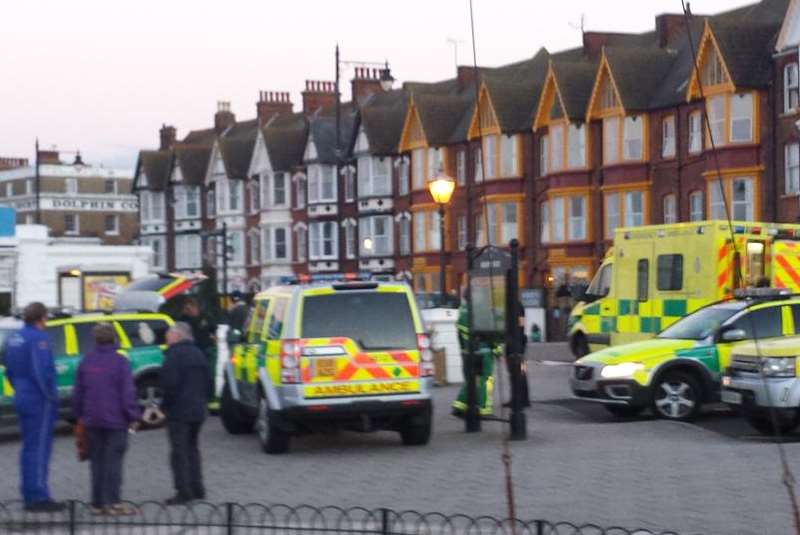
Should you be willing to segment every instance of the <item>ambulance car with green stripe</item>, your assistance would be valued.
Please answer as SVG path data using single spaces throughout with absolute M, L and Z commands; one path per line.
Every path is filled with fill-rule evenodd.
M 568 337 L 571 350 L 576 357 L 611 346 L 649 339 L 684 316 L 712 302 L 731 297 L 735 288 L 767 285 L 773 288 L 785 288 L 800 292 L 800 225 L 747 222 L 703 221 L 616 229 L 613 245 L 579 303 L 573 308 L 568 321 Z
M 603 403 L 612 414 L 620 416 L 635 416 L 649 407 L 657 417 L 675 420 L 690 420 L 697 416 L 703 404 L 719 400 L 721 376 L 730 365 L 734 353 L 754 339 L 766 342 L 788 336 L 800 335 L 800 297 L 791 295 L 787 289 L 754 288 L 735 292 L 736 297 L 706 306 L 678 320 L 651 339 L 607 348 L 593 353 L 575 362 L 571 379 L 572 392 L 579 398 Z

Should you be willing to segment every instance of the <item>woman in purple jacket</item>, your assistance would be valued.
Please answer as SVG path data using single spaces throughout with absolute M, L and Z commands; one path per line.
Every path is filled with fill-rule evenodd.
M 127 445 L 129 428 L 134 427 L 142 415 L 136 399 L 133 378 L 128 360 L 117 351 L 117 337 L 113 326 L 108 323 L 98 323 L 92 331 L 96 346 L 95 350 L 84 356 L 77 369 L 73 401 L 74 416 L 86 427 L 88 436 L 92 494 L 92 512 L 96 514 L 132 514 L 132 510 L 120 502 L 123 458 Z

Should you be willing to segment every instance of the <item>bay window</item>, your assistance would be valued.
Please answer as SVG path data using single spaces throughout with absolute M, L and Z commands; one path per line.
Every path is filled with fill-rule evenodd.
M 624 120 L 623 137 L 623 156 L 625 160 L 641 160 L 643 156 L 643 116 L 626 116 Z
M 740 93 L 731 96 L 731 122 L 730 131 L 731 135 L 730 139 L 731 143 L 749 142 L 753 140 L 753 93 Z
M 754 179 L 750 177 L 734 177 L 721 180 L 717 179 L 708 182 L 709 205 L 710 219 L 727 219 L 725 203 L 725 198 L 730 199 L 731 218 L 735 221 L 753 221 L 756 216 L 754 205 Z
M 718 180 L 714 180 L 708 183 L 709 193 L 709 199 L 710 219 L 722 220 L 726 220 L 728 216 L 727 215 L 723 189 L 724 186 L 722 181 Z
M 282 207 L 287 206 L 286 183 L 286 173 L 274 173 L 272 176 L 272 206 L 277 207 Z
M 662 118 L 662 158 L 669 158 L 675 156 L 676 146 L 675 116 L 672 115 Z
M 274 228 L 274 251 L 273 260 L 284 260 L 288 259 L 287 228 L 279 226 Z
M 248 232 L 248 237 L 250 256 L 250 264 L 257 264 L 262 261 L 261 252 L 261 237 L 260 233 L 258 229 L 253 229 Z
M 551 238 L 553 242 L 561 242 L 565 241 L 565 197 L 557 197 L 551 200 L 552 216 L 551 214 L 552 224 L 552 233 Z
M 513 177 L 519 175 L 518 166 L 518 136 L 501 135 L 500 152 L 500 173 L 502 177 Z
M 392 217 L 387 215 L 385 216 L 375 216 L 363 218 L 359 221 L 359 235 L 361 246 L 360 250 L 362 256 L 368 257 L 375 256 L 390 256 L 394 254 L 393 247 L 392 222 Z M 372 247 L 366 247 L 367 243 Z
M 358 194 L 359 198 L 391 195 L 391 159 L 388 157 L 375 157 L 365 156 L 358 159 Z
M 242 182 L 238 180 L 228 180 L 228 211 L 233 212 L 238 212 L 242 206 Z
M 498 136 L 494 135 L 488 135 L 483 138 L 483 144 L 485 157 L 486 173 L 486 179 L 491 179 L 497 176 L 496 168 L 497 158 L 497 140 Z
M 604 163 L 607 165 L 616 163 L 619 159 L 619 117 L 608 117 L 603 120 L 603 145 Z
M 725 128 L 725 94 L 707 98 L 708 104 L 708 119 L 710 127 L 710 135 L 715 145 L 722 145 L 726 143 Z
M 730 93 L 712 96 L 707 98 L 708 119 L 710 124 L 709 136 L 713 138 L 715 145 L 720 146 L 735 143 L 748 143 L 754 141 L 754 124 L 755 106 L 754 93 L 750 92 Z
M 578 195 L 564 195 L 554 196 L 540 206 L 541 223 L 540 236 L 542 243 L 552 242 L 581 241 L 587 239 L 587 213 L 588 195 L 582 194 Z M 513 213 L 509 213 L 508 232 L 512 232 L 512 221 L 516 222 L 517 208 L 514 204 Z M 513 230 L 516 238 L 517 227 L 515 222 Z
M 425 188 L 426 179 L 425 178 L 425 149 L 423 148 L 413 149 L 411 156 L 412 162 L 412 190 L 420 190 Z
M 177 234 L 175 237 L 175 265 L 176 269 L 196 269 L 201 267 L 202 263 L 202 238 L 197 234 Z
M 800 193 L 800 152 L 800 145 L 797 142 L 784 145 L 785 179 L 785 194 L 791 194 Z
M 503 245 L 507 244 L 513 239 L 518 239 L 518 210 L 517 203 L 514 202 L 502 203 L 502 219 L 500 240 Z
M 244 231 L 228 231 L 228 235 L 231 252 L 231 263 L 235 265 L 243 265 L 245 262 L 244 235 Z
M 314 222 L 309 225 L 310 241 L 310 260 L 326 260 L 338 258 L 338 235 L 336 227 L 337 223 L 333 221 L 328 221 L 324 222 Z
M 206 192 L 206 209 L 208 218 L 216 215 L 216 195 L 215 190 L 212 188 Z
M 569 226 L 568 235 L 570 240 L 582 240 L 586 239 L 586 206 L 585 197 L 581 196 L 569 196 Z
M 153 269 L 158 270 L 166 269 L 166 258 L 165 237 L 143 237 L 141 240 L 142 245 L 150 247 L 153 252 Z
M 486 246 L 486 237 L 483 214 L 479 212 L 475 216 L 474 225 L 476 237 L 476 246 Z
M 308 199 L 309 203 L 331 202 L 336 202 L 337 198 L 336 177 L 335 165 L 322 165 L 316 164 L 309 166 L 308 172 Z
M 551 141 L 551 153 L 550 168 L 551 172 L 556 172 L 561 170 L 564 166 L 563 156 L 564 142 L 564 126 L 560 124 L 551 126 L 549 133 Z
M 704 195 L 702 191 L 694 191 L 689 196 L 689 216 L 690 221 L 702 221 L 704 218 Z
M 586 130 L 583 124 L 570 123 L 568 131 L 568 166 L 573 169 L 578 168 L 582 168 L 586 166 Z

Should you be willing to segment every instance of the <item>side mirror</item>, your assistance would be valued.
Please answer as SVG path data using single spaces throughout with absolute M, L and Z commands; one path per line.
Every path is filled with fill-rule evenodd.
M 228 334 L 227 339 L 228 345 L 232 345 L 241 343 L 243 339 L 242 332 L 237 329 L 232 329 Z
M 746 333 L 743 329 L 733 328 L 735 329 L 730 329 L 723 332 L 720 337 L 721 341 L 726 342 L 735 342 L 742 341 L 746 339 Z

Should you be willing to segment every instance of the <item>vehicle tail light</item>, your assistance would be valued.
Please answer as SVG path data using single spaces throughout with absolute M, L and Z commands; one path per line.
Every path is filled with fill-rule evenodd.
M 425 334 L 418 334 L 417 339 L 418 349 L 420 357 L 420 377 L 429 377 L 434 376 L 434 372 L 433 353 L 432 353 L 430 337 Z
M 284 340 L 281 344 L 280 358 L 281 374 L 281 382 L 284 384 L 296 384 L 301 382 L 300 360 L 301 354 L 301 345 L 299 340 Z

